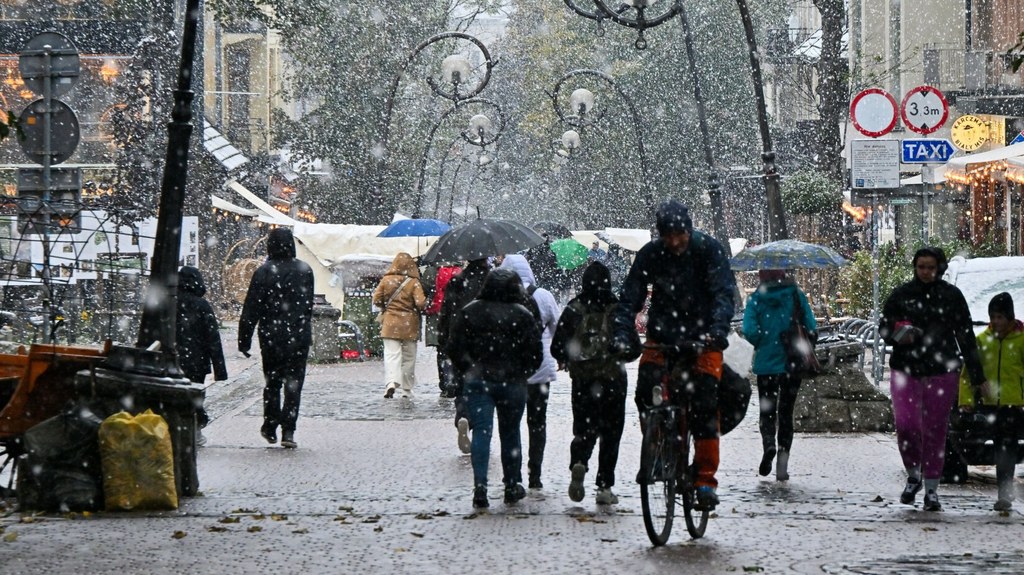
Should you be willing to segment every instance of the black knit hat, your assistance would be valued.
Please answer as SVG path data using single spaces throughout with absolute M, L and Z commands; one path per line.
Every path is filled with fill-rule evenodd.
M 989 315 L 997 313 L 1002 315 L 1008 319 L 1015 319 L 1012 296 L 1005 291 L 994 296 L 990 302 L 988 308 Z
M 677 200 L 671 199 L 662 203 L 656 214 L 656 227 L 659 235 L 666 235 L 671 233 L 684 232 L 691 232 L 693 227 L 692 221 L 688 212 L 688 208 Z

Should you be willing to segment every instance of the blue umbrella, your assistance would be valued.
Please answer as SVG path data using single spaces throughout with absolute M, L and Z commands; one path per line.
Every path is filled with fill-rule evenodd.
M 733 271 L 748 271 L 766 269 L 786 270 L 791 269 L 812 269 L 844 266 L 848 262 L 840 254 L 828 247 L 794 240 L 780 240 L 745 249 L 731 259 L 730 266 Z
M 432 219 L 405 219 L 395 221 L 379 233 L 377 237 L 399 237 L 422 236 L 441 236 L 451 229 L 450 225 L 440 220 Z

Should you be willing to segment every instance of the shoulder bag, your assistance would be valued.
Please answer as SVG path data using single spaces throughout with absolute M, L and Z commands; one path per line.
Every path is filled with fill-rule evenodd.
M 794 306 L 789 328 L 781 334 L 782 343 L 786 353 L 786 370 L 790 375 L 800 378 L 817 376 L 821 371 L 821 367 L 815 355 L 815 338 L 805 327 L 801 320 L 802 312 L 802 306 L 798 294 L 794 290 L 793 295 Z
M 407 277 L 393 293 L 389 298 L 385 304 L 383 309 L 375 315 L 375 322 L 382 325 L 384 312 L 388 309 L 387 308 L 402 291 L 407 283 L 413 279 Z

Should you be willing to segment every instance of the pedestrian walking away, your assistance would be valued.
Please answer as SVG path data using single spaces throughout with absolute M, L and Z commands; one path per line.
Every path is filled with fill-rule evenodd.
M 278 227 L 270 232 L 266 243 L 268 258 L 253 274 L 243 305 L 238 331 L 238 350 L 248 357 L 254 331 L 258 331 L 265 385 L 263 398 L 264 420 L 261 430 L 262 437 L 271 444 L 277 443 L 277 429 L 281 428 L 281 446 L 296 449 L 295 433 L 308 354 L 312 340 L 312 320 L 314 281 L 313 272 L 309 265 L 296 258 L 296 250 L 291 229 Z
M 424 341 L 426 345 L 435 349 L 438 374 L 438 384 L 441 397 L 454 398 L 454 389 L 451 363 L 445 354 L 439 342 L 438 330 L 440 315 L 446 289 L 449 282 L 460 270 L 458 265 L 429 265 L 425 274 L 421 279 L 421 283 L 427 293 L 428 305 L 424 312 L 425 318 Z
M 491 267 L 487 258 L 481 258 L 468 262 L 461 272 L 453 277 L 446 288 L 438 323 L 438 349 L 447 350 L 451 323 L 458 312 L 478 295 L 483 285 L 485 278 Z M 470 453 L 470 441 L 469 432 L 471 425 L 465 404 L 463 375 L 453 361 L 452 368 L 452 390 L 447 394 L 454 397 L 455 409 L 454 423 L 458 433 L 458 445 L 461 452 L 466 454 Z
M 961 367 L 965 367 L 972 386 L 980 387 L 985 381 L 969 310 L 964 297 L 958 288 L 941 279 L 948 263 L 943 251 L 935 246 L 918 249 L 913 258 L 914 276 L 912 280 L 896 288 L 884 303 L 878 333 L 893 349 L 890 359 L 892 405 L 899 449 L 908 478 L 900 499 L 903 504 L 913 504 L 919 490 L 925 489 L 924 510 L 940 512 L 941 506 L 937 491 L 944 463 L 946 438 L 950 413 L 957 399 L 958 378 Z
M 211 304 L 205 299 L 206 287 L 200 270 L 191 266 L 183 266 L 178 273 L 177 313 L 176 320 L 176 344 L 179 365 L 187 378 L 192 382 L 202 384 L 212 369 L 215 381 L 226 381 L 228 376 L 218 322 Z M 199 446 L 205 445 L 206 439 L 200 430 L 210 422 L 205 407 L 201 406 L 197 411 L 197 426 L 196 441 Z
M 969 375 L 965 369 L 960 378 L 959 404 L 961 411 L 969 413 L 975 411 L 992 422 L 998 494 L 994 510 L 1002 512 L 1009 511 L 1015 498 L 1014 476 L 1018 455 L 1018 443 L 1024 423 L 1024 324 L 1015 317 L 1012 296 L 1005 291 L 993 297 L 989 304 L 989 326 L 976 337 L 986 382 L 979 389 L 971 385 Z
M 488 274 L 478 298 L 458 311 L 453 320 L 446 350 L 454 365 L 464 378 L 467 413 L 472 423 L 471 458 L 474 484 L 473 507 L 484 508 L 489 506 L 487 492 L 490 445 L 496 411 L 500 438 L 505 504 L 514 504 L 526 495 L 522 482 L 522 456 L 520 427 L 527 400 L 527 379 L 540 367 L 543 357 L 540 327 L 533 314 L 520 303 L 525 299 L 525 290 L 518 275 L 510 269 L 495 269 Z
M 421 284 L 418 267 L 410 254 L 402 252 L 397 254 L 374 291 L 372 298 L 373 305 L 382 310 L 381 335 L 384 346 L 384 360 L 385 398 L 391 398 L 399 387 L 403 398 L 411 398 L 415 384 L 415 364 L 417 343 L 420 332 L 420 314 L 427 306 L 427 299 Z
M 570 500 L 581 502 L 586 494 L 584 482 L 594 448 L 599 444 L 596 503 L 603 505 L 617 504 L 618 499 L 612 488 L 615 484 L 615 472 L 624 425 L 627 377 L 623 361 L 611 351 L 611 316 L 619 301 L 612 291 L 610 271 L 603 263 L 593 262 L 584 270 L 580 294 L 571 300 L 560 316 L 551 346 L 551 353 L 561 366 L 568 370 L 572 384 L 573 439 L 570 445 Z
M 527 402 L 526 411 L 529 447 L 528 452 L 528 485 L 530 489 L 543 489 L 542 471 L 547 435 L 546 430 L 547 410 L 550 387 L 557 377 L 557 364 L 550 351 L 552 341 L 560 313 L 560 308 L 551 292 L 536 285 L 536 279 L 528 262 L 524 256 L 517 254 L 506 255 L 500 268 L 511 269 L 518 274 L 526 289 L 527 294 L 536 306 L 541 330 L 544 357 L 541 366 L 527 381 Z
M 691 372 L 682 375 L 694 384 L 686 389 L 691 393 L 689 423 L 694 436 L 697 500 L 700 509 L 712 509 L 719 503 L 716 476 L 719 464 L 719 436 L 717 387 L 722 375 L 723 351 L 728 345 L 727 337 L 734 309 L 735 280 L 723 245 L 710 236 L 694 228 L 687 207 L 675 200 L 668 200 L 659 207 L 656 216 L 656 227 L 660 238 L 648 242 L 637 254 L 623 283 L 620 304 L 615 313 L 613 344 L 622 358 L 636 357 L 642 351 L 635 397 L 643 430 L 646 412 L 652 404 L 652 389 L 662 381 L 666 364 L 664 353 L 655 346 L 675 346 L 691 341 L 700 341 L 702 350 Z M 635 325 L 636 314 L 640 312 L 648 296 L 650 286 L 650 304 L 646 329 L 647 343 L 656 345 L 641 349 Z
M 747 302 L 743 318 L 743 337 L 755 347 L 752 371 L 756 375 L 760 409 L 759 424 L 763 450 L 758 472 L 762 476 L 768 476 L 776 462 L 776 479 L 783 482 L 789 478 L 788 463 L 794 435 L 793 420 L 794 409 L 801 382 L 800 375 L 788 371 L 788 355 L 781 336 L 789 329 L 794 317 L 798 317 L 809 333 L 816 333 L 817 323 L 805 295 L 785 270 L 759 270 L 760 283 Z

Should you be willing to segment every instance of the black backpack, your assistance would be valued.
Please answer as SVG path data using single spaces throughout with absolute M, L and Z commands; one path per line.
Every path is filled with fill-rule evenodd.
M 574 311 L 580 315 L 581 319 L 572 338 L 567 344 L 567 354 L 571 363 L 591 364 L 598 363 L 605 365 L 616 362 L 609 349 L 612 336 L 612 325 L 611 314 L 617 304 L 611 303 L 602 310 L 589 312 L 585 310 L 582 304 L 575 302 L 571 306 Z

